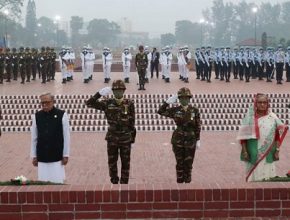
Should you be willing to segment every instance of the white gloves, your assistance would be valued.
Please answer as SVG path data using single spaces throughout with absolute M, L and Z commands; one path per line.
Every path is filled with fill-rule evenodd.
M 111 87 L 107 87 L 100 89 L 99 92 L 100 95 L 105 96 L 110 95 L 108 94 L 112 93 L 112 91 Z
M 166 100 L 167 105 L 168 104 L 172 104 L 177 102 L 178 96 L 176 95 L 174 95 L 170 97 Z
M 200 142 L 200 141 L 199 139 L 196 143 L 196 148 L 199 149 L 201 145 Z

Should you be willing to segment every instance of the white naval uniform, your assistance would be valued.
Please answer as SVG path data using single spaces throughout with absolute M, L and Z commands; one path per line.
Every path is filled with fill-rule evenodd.
M 129 78 L 130 76 L 130 69 L 132 57 L 131 53 L 125 54 L 123 51 L 122 55 L 123 71 L 123 78 L 126 79 L 124 78 Z

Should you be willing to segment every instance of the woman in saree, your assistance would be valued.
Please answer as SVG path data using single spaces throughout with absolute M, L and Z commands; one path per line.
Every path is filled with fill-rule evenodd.
M 275 161 L 279 160 L 279 152 L 284 138 L 288 130 L 288 126 L 283 124 L 279 118 L 269 109 L 269 100 L 267 95 L 258 93 L 260 94 L 255 95 L 254 104 L 249 107 L 248 111 L 242 121 L 239 130 L 237 139 L 239 140 L 242 146 L 241 155 L 241 160 L 246 162 L 246 181 L 260 181 L 264 179 L 268 179 L 276 176 L 275 165 Z

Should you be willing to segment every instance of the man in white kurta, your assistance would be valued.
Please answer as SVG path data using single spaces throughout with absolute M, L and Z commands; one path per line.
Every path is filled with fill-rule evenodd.
M 32 164 L 38 167 L 38 180 L 43 181 L 48 181 L 56 183 L 63 183 L 65 179 L 65 172 L 64 167 L 68 162 L 69 155 L 70 149 L 70 138 L 69 119 L 67 113 L 61 110 L 54 107 L 54 97 L 49 93 L 40 96 L 42 110 L 33 115 L 32 116 L 31 139 L 31 152 Z M 62 140 L 60 141 L 63 142 L 58 144 L 60 147 L 51 146 L 50 143 L 54 143 L 54 139 Z

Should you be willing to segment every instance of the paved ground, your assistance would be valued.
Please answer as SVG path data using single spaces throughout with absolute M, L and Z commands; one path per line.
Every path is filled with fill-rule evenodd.
M 244 170 L 243 163 L 239 161 L 239 156 L 240 148 L 235 138 L 237 132 L 203 132 L 201 136 L 201 148 L 197 152 L 193 172 L 193 181 L 192 185 L 195 187 L 235 187 L 245 185 L 244 180 Z M 140 132 L 132 149 L 131 174 L 130 183 L 175 183 L 175 164 L 170 142 L 171 132 Z M 106 150 L 106 144 L 104 140 L 105 132 L 94 133 L 72 133 L 71 157 L 67 169 L 67 183 L 84 185 L 85 184 L 109 183 Z M 126 93 L 130 94 L 137 93 L 159 93 L 170 94 L 175 93 L 181 86 L 188 86 L 195 93 L 254 93 L 258 92 L 273 93 L 289 93 L 290 83 L 279 85 L 256 80 L 250 83 L 246 83 L 238 80 L 234 80 L 230 83 L 221 82 L 213 79 L 213 83 L 207 83 L 196 80 L 192 76 L 189 84 L 185 84 L 179 81 L 177 73 L 173 73 L 172 82 L 166 85 L 161 79 L 153 79 L 146 87 L 146 91 L 137 91 L 137 78 L 134 72 L 131 82 L 128 86 Z M 30 133 L 4 133 L 0 139 L 0 181 L 7 180 L 21 174 L 26 176 L 31 179 L 36 179 L 36 170 L 32 165 L 29 157 L 30 145 Z M 23 85 L 15 81 L 10 84 L 6 83 L 0 86 L 0 95 L 40 94 L 46 92 L 51 92 L 54 94 L 92 94 L 104 86 L 102 73 L 95 73 L 94 80 L 87 85 L 82 83 L 81 75 L 78 72 L 74 81 L 65 85 L 61 84 L 60 74 L 58 73 L 56 81 L 42 85 L 39 81 Z M 281 152 L 281 158 L 277 165 L 277 170 L 279 175 L 284 175 L 290 168 L 290 147 L 289 149 L 290 137 L 288 133 Z M 122 73 L 113 73 L 111 78 L 115 79 L 122 78 Z

